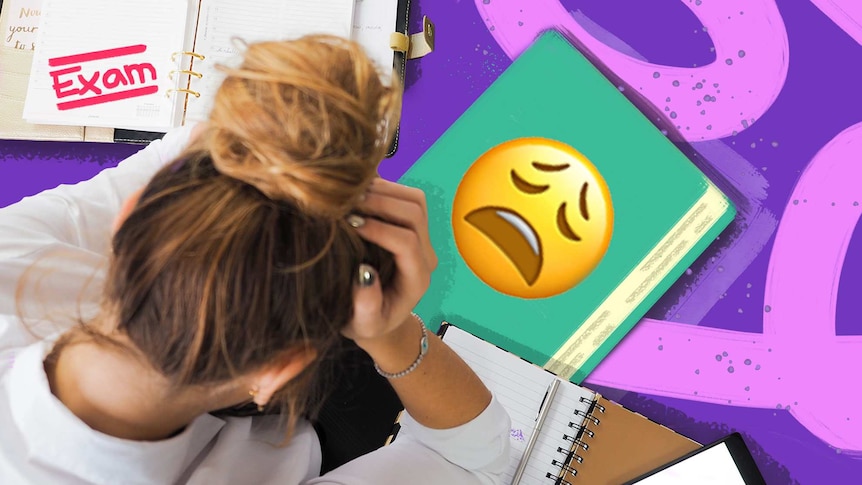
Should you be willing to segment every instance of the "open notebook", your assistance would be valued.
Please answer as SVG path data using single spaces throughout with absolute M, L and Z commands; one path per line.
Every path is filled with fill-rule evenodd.
M 98 139 L 105 142 L 105 132 L 117 139 L 114 128 L 160 133 L 191 120 L 205 119 L 222 76 L 215 65 L 237 63 L 241 47 L 232 38 L 248 41 L 289 39 L 312 33 L 327 33 L 351 38 L 360 43 L 388 79 L 394 66 L 398 75 L 403 77 L 404 55 L 390 48 L 390 35 L 394 32 L 407 33 L 408 0 L 301 0 L 243 2 L 239 0 L 79 0 L 72 2 L 57 0 L 3 0 L 1 21 L 4 31 L 13 28 L 30 29 L 0 47 L 0 73 L 5 78 L 0 88 L 0 138 L 74 140 L 95 139 L 85 132 L 104 127 Z M 34 48 L 18 49 L 13 42 L 21 38 Z M 133 133 L 116 141 L 136 141 Z
M 508 412 L 511 418 L 511 460 L 503 483 L 510 483 L 532 432 L 537 413 L 550 383 L 556 378 L 560 383 L 527 464 L 520 484 L 618 484 L 643 474 L 698 448 L 699 444 L 613 402 L 592 391 L 565 380 L 453 325 L 444 322 L 440 329 L 441 338 L 473 369 Z

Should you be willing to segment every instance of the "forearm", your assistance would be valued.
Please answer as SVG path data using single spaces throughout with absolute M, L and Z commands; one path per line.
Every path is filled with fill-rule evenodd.
M 465 424 L 480 414 L 491 402 L 491 393 L 464 361 L 435 335 L 427 331 L 429 348 L 421 362 L 413 371 L 402 377 L 388 379 L 401 400 L 407 412 L 419 423 L 429 428 L 446 429 Z M 419 356 L 421 331 L 416 319 L 412 317 L 390 333 L 369 341 L 360 341 L 356 343 L 367 352 L 384 372 L 394 373 L 407 369 Z

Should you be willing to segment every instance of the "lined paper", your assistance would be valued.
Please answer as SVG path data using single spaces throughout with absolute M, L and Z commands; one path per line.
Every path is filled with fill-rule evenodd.
M 351 38 L 361 44 L 369 56 L 381 72 L 382 79 L 387 83 L 391 80 L 394 52 L 390 47 L 390 35 L 394 32 L 397 21 L 398 0 L 356 0 L 352 34 Z
M 44 0 L 31 73 L 24 110 L 24 118 L 32 122 L 142 129 L 164 130 L 172 125 L 176 107 L 165 91 L 177 84 L 169 78 L 169 71 L 175 68 L 171 61 L 171 53 L 183 46 L 188 3 L 180 0 L 126 0 L 119 2 L 112 0 Z M 50 67 L 48 60 L 103 51 L 110 51 L 141 44 L 147 48 L 144 52 L 93 60 L 87 58 L 58 67 Z M 93 81 L 96 90 L 83 89 L 81 95 L 70 94 L 63 96 L 57 93 L 51 73 L 63 69 L 70 70 L 81 69 L 58 77 L 61 83 L 69 82 L 66 92 L 82 86 L 79 75 Z M 117 93 L 115 101 L 86 104 L 87 98 L 134 89 L 145 85 L 159 88 L 155 94 L 125 98 Z M 136 81 L 124 70 L 127 65 L 141 65 L 150 63 L 155 73 L 155 81 L 149 73 L 146 83 L 135 75 Z M 71 101 L 83 101 L 83 107 L 61 109 L 62 104 Z M 114 68 L 114 74 L 107 75 Z
M 443 339 L 476 373 L 508 412 L 512 421 L 510 462 L 504 478 L 504 483 L 510 483 L 529 439 L 543 398 L 551 381 L 558 378 L 547 371 L 454 326 L 449 325 Z M 521 483 L 525 485 L 550 483 L 545 474 L 550 473 L 556 477 L 560 469 L 552 465 L 553 460 L 562 461 L 566 455 L 557 450 L 561 447 L 568 452 L 572 444 L 564 439 L 564 435 L 572 436 L 583 422 L 583 417 L 575 414 L 575 410 L 587 411 L 596 394 L 562 379 L 561 383 L 526 467 Z
M 311 34 L 329 34 L 350 38 L 354 13 L 354 0 L 319 0 L 309 1 L 287 0 L 260 0 L 253 2 L 243 2 L 235 0 L 201 0 L 194 51 L 207 57 L 204 61 L 195 61 L 192 68 L 204 76 L 200 79 L 192 79 L 190 88 L 201 93 L 201 98 L 188 100 L 187 119 L 196 120 L 205 119 L 211 108 L 215 93 L 224 78 L 217 65 L 235 66 L 240 62 L 243 48 L 240 40 L 247 43 L 274 40 L 288 40 Z

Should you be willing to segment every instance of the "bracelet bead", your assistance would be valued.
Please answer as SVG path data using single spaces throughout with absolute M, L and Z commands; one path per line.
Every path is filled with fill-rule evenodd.
M 388 379 L 395 379 L 403 377 L 414 371 L 420 364 L 427 353 L 429 347 L 427 331 L 423 320 L 415 313 L 411 312 L 411 315 L 419 322 L 422 332 L 422 336 L 420 340 L 420 350 L 419 354 L 412 364 L 404 370 L 396 373 L 389 373 L 382 370 L 375 361 L 374 363 L 374 368 L 378 374 Z

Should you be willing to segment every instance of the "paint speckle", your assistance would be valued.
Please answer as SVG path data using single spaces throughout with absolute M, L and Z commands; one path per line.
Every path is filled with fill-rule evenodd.
M 743 119 L 742 121 L 741 119 L 741 123 L 743 127 L 743 128 L 747 129 L 749 126 L 749 125 L 748 121 Z
M 670 96 L 669 98 L 668 96 L 666 99 L 666 102 L 670 102 L 671 100 Z
M 755 365 L 755 370 L 760 370 L 761 367 L 760 364 L 756 364 L 758 365 Z
M 723 353 L 722 351 L 722 355 L 725 357 L 729 356 L 728 355 L 728 352 L 724 351 Z
M 618 86 L 618 90 L 621 92 L 624 92 L 625 91 L 625 87 L 623 86 Z
M 693 274 L 693 270 L 691 268 L 687 268 L 685 271 L 685 274 L 689 276 Z
M 701 82 L 697 82 L 699 83 L 696 83 L 695 87 L 698 89 L 702 89 L 703 87 L 703 83 Z
M 659 351 L 662 351 L 663 349 L 663 345 L 659 345 L 658 348 Z
M 764 311 L 768 313 L 768 311 L 769 313 L 772 309 L 770 305 L 765 305 L 764 310 Z
M 696 375 L 699 375 L 700 374 L 700 370 L 698 369 L 696 369 L 695 372 Z
M 750 386 L 745 386 L 744 390 L 746 391 L 750 391 Z
M 738 57 L 741 58 L 745 57 L 746 54 L 744 50 L 739 50 L 738 53 Z
M 677 117 L 677 113 L 674 111 L 673 110 L 670 114 L 670 118 L 672 119 L 676 119 Z
M 734 371 L 734 367 L 732 366 L 728 366 L 727 371 L 729 373 L 733 373 Z
M 727 65 L 731 65 L 733 64 L 733 60 L 731 58 L 727 58 L 725 61 Z
M 490 4 L 490 0 L 483 0 L 483 3 L 486 4 Z
M 680 84 L 681 83 L 677 80 L 674 80 L 672 83 L 672 84 L 674 87 L 678 87 Z
M 712 130 L 712 125 L 707 125 L 706 128 L 708 130 Z
M 743 309 L 742 308 L 738 308 L 738 313 L 741 314 L 743 313 Z
M 752 362 L 751 359 L 745 359 L 744 362 L 745 365 L 751 365 Z
M 853 206 L 859 206 L 859 202 L 858 201 L 854 201 L 853 204 Z
M 772 143 L 771 141 L 771 146 L 775 148 L 779 145 L 777 141 L 773 141 Z
M 657 78 L 656 79 L 660 77 L 660 73 L 657 71 L 653 73 L 653 78 Z
M 751 148 L 755 148 L 756 147 L 756 143 L 754 142 L 752 142 L 750 146 Z
M 793 201 L 793 205 L 798 205 L 799 202 L 798 199 L 794 199 Z
M 719 362 L 722 360 L 722 356 L 718 354 L 715 357 L 716 361 L 720 361 Z

